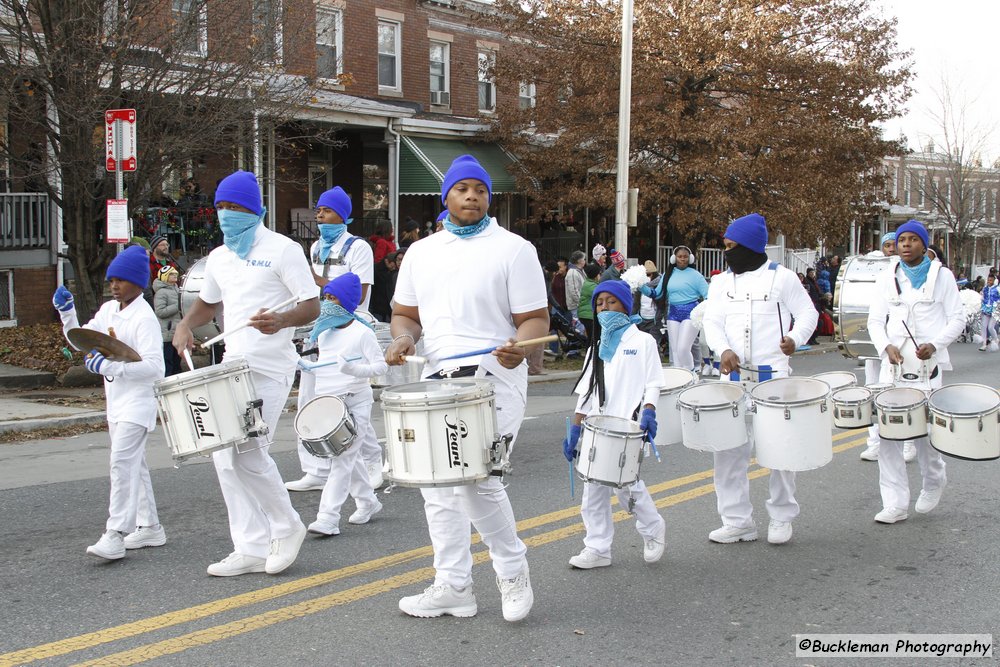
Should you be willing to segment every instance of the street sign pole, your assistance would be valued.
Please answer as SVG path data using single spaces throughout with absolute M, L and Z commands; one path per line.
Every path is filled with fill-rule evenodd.
M 123 134 L 122 121 L 117 119 L 114 122 L 114 129 L 115 141 L 114 158 L 116 167 L 115 171 L 116 189 L 116 199 L 120 200 L 124 199 L 123 172 Z M 123 243 L 117 243 L 117 254 L 123 251 Z M 132 231 L 130 227 L 129 232 L 129 237 L 131 240 Z

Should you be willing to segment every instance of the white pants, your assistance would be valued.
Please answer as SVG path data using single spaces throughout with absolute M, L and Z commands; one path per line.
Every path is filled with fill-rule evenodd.
M 669 343 L 671 366 L 694 370 L 694 360 L 692 356 L 692 346 L 698 333 L 690 319 L 679 322 L 671 320 L 667 320 L 667 330 Z
M 717 498 L 717 508 L 724 525 L 739 528 L 746 528 L 753 525 L 749 478 L 748 473 L 751 451 L 753 447 L 753 432 L 748 422 L 748 442 L 739 447 L 714 453 L 714 481 Z M 766 502 L 766 508 L 771 519 L 785 522 L 790 522 L 799 515 L 799 506 L 794 496 L 796 488 L 795 473 L 788 471 L 771 470 L 769 478 L 769 498 Z
M 421 488 L 434 556 L 435 584 L 445 583 L 457 588 L 464 588 L 472 584 L 471 526 L 475 527 L 489 550 L 495 572 L 499 578 L 511 579 L 527 567 L 526 546 L 517 535 L 516 523 L 508 496 L 498 477 L 490 477 L 476 484 L 451 487 Z M 510 433 L 516 438 L 525 411 L 525 396 L 511 388 L 494 380 L 498 427 L 501 434 Z
M 361 452 L 359 439 L 368 430 L 373 430 L 370 417 L 373 403 L 371 391 L 360 394 L 341 396 L 353 418 L 358 434 L 354 443 L 340 455 L 330 458 L 330 468 L 329 475 L 321 495 L 317 518 L 335 525 L 340 525 L 341 509 L 349 493 L 354 498 L 358 509 L 370 510 L 378 502 L 370 483 Z
M 110 466 L 110 489 L 109 516 L 105 529 L 131 533 L 138 526 L 153 526 L 159 523 L 149 472 L 144 454 L 149 432 L 144 426 L 129 422 L 109 422 L 109 433 L 111 441 Z
M 329 476 L 333 459 L 317 457 L 304 448 L 300 439 L 298 439 L 297 450 L 301 468 L 303 472 L 324 479 Z M 360 457 L 365 465 L 376 465 L 380 470 L 382 466 L 382 448 L 377 439 L 377 434 L 372 426 L 363 433 L 359 430 L 358 435 L 360 441 Z M 300 412 L 306 404 L 316 396 L 315 387 L 315 374 L 306 372 L 300 373 L 297 403 L 297 408 Z
M 614 531 L 614 524 L 611 508 L 611 496 L 613 490 L 622 508 L 628 508 L 630 491 L 635 500 L 634 511 L 636 518 L 636 528 L 645 541 L 657 537 L 665 521 L 658 512 L 653 500 L 643 481 L 640 480 L 630 487 L 618 489 L 604 485 L 587 482 L 584 486 L 581 507 L 581 515 L 586 531 L 583 544 L 604 557 L 610 557 Z
M 879 383 L 881 367 L 881 363 L 879 359 L 865 359 L 865 386 Z M 867 447 L 871 448 L 879 444 L 879 433 L 877 421 L 868 427 Z
M 997 333 L 993 330 L 994 320 L 991 313 L 981 313 L 981 330 L 984 344 L 988 343 L 991 340 L 997 340 Z
M 263 418 L 270 428 L 268 435 L 255 439 L 262 447 L 239 453 L 232 447 L 214 452 L 213 459 L 228 512 L 231 536 L 236 553 L 262 558 L 268 556 L 270 540 L 287 537 L 302 525 L 298 513 L 293 508 L 275 463 L 269 454 L 269 446 L 273 439 L 277 423 L 290 391 L 290 381 L 282 381 L 254 372 L 252 376 L 257 395 L 263 402 Z M 253 442 L 243 446 L 254 446 Z

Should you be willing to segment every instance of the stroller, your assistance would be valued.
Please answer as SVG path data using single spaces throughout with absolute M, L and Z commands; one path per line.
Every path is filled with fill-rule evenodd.
M 554 333 L 559 336 L 559 351 L 557 358 L 582 354 L 587 347 L 589 343 L 584 327 L 576 318 L 553 309 L 550 312 L 550 324 Z

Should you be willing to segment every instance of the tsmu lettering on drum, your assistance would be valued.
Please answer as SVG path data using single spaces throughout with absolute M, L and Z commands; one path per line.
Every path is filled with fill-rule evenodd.
M 196 434 L 198 438 L 209 437 L 215 437 L 214 433 L 207 431 L 202 414 L 211 412 L 211 408 L 207 400 L 203 397 L 199 397 L 194 401 L 187 395 L 184 396 L 187 401 L 192 420 L 196 428 Z
M 454 422 L 450 422 L 447 414 L 442 417 L 446 427 L 446 441 L 448 449 L 449 468 L 460 467 L 468 468 L 468 464 L 462 461 L 459 438 L 465 438 L 468 434 L 468 428 L 465 422 L 459 419 Z

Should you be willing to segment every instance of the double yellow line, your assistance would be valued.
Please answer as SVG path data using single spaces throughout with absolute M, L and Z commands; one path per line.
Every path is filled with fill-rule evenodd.
M 346 567 L 101 630 L 0 655 L 0 667 L 14 666 L 68 654 L 170 627 L 311 589 L 355 576 L 374 572 L 432 556 L 431 546 L 425 546 Z M 132 665 L 219 641 L 353 602 L 434 578 L 433 567 L 419 567 L 394 576 L 286 606 L 270 611 L 113 654 L 78 664 L 100 666 Z M 574 506 L 517 522 L 518 531 L 522 533 L 579 516 L 579 508 Z M 536 547 L 583 533 L 582 522 L 575 523 L 521 539 L 530 547 Z M 709 483 L 654 500 L 657 507 L 668 507 L 712 493 L 715 485 Z M 712 478 L 713 470 L 706 470 L 651 486 L 647 489 L 653 495 Z M 851 431 L 834 435 L 834 453 L 857 447 L 865 441 L 864 432 Z M 482 550 L 472 555 L 477 565 L 489 559 L 488 551 Z M 767 468 L 753 468 L 748 475 L 752 480 L 769 473 Z M 630 516 L 625 510 L 613 513 L 614 521 L 623 521 Z M 472 543 L 479 543 L 479 537 L 475 535 Z

